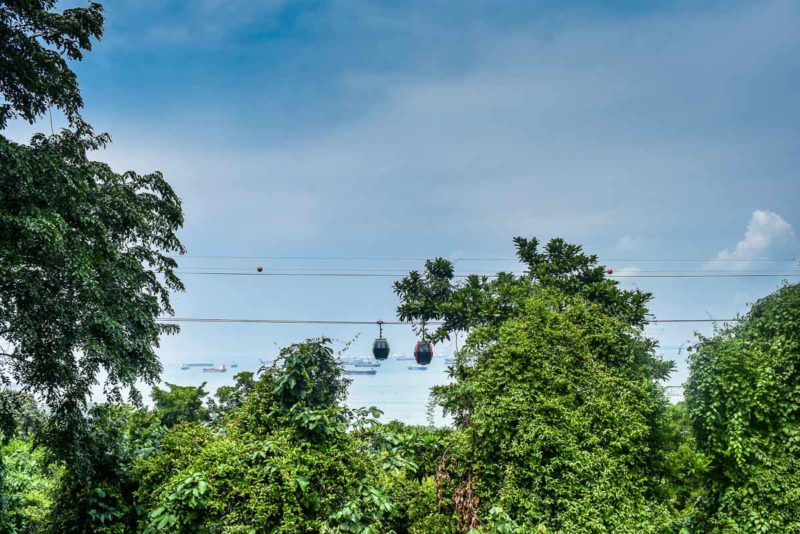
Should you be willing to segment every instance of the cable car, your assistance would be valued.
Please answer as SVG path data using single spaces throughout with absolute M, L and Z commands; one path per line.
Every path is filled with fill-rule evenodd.
M 383 337 L 382 330 L 383 321 L 378 321 L 379 329 L 379 337 L 374 341 L 372 351 L 373 355 L 376 360 L 382 361 L 387 359 L 390 353 L 390 346 L 387 340 Z
M 433 347 L 430 341 L 422 340 L 417 342 L 415 347 L 414 352 L 415 359 L 418 365 L 427 365 L 431 363 L 433 356 Z

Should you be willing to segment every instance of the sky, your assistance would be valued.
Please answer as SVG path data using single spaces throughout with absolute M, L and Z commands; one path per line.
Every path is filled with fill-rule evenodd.
M 793 1 L 526 2 L 202 0 L 115 1 L 107 4 L 105 36 L 76 68 L 86 103 L 84 115 L 98 130 L 111 133 L 114 143 L 96 156 L 119 170 L 162 171 L 184 201 L 186 224 L 180 235 L 189 252 L 180 262 L 187 291 L 174 297 L 176 316 L 290 319 L 394 320 L 397 303 L 390 278 L 241 277 L 189 274 L 191 270 L 322 269 L 387 269 L 404 272 L 422 266 L 420 260 L 278 260 L 275 256 L 513 258 L 513 236 L 563 237 L 602 257 L 616 274 L 641 275 L 649 271 L 736 272 L 798 269 L 797 261 L 752 261 L 748 258 L 793 258 L 799 256 L 800 198 L 800 4 Z M 374 327 L 187 324 L 179 335 L 164 339 L 160 352 L 168 376 L 183 360 L 252 362 L 273 356 L 279 346 L 321 334 L 345 341 L 358 335 L 350 354 L 366 355 L 377 332 Z M 729 318 L 780 286 L 780 277 L 722 278 L 621 278 L 621 283 L 654 292 L 653 315 L 662 318 Z M 697 331 L 708 334 L 714 326 L 700 323 L 649 326 L 665 357 L 677 361 L 671 384 L 681 384 L 687 376 L 685 347 Z M 409 327 L 386 327 L 393 352 L 409 354 L 415 338 Z M 455 269 L 464 272 L 518 269 L 509 261 L 459 262 Z M 16 123 L 8 133 L 24 139 L 28 130 Z M 210 259 L 197 256 L 266 257 L 262 259 Z

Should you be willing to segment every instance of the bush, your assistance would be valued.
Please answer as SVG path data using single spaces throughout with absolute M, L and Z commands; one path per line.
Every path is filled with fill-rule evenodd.
M 448 469 L 453 482 L 452 496 L 464 530 L 487 524 L 490 530 L 532 532 L 545 526 L 548 532 L 656 532 L 670 524 L 670 506 L 663 497 L 663 435 L 667 430 L 665 416 L 667 402 L 662 392 L 637 363 L 650 357 L 651 346 L 638 328 L 628 326 L 580 296 L 568 296 L 556 291 L 537 289 L 526 301 L 519 316 L 497 327 L 489 326 L 473 331 L 466 349 L 456 359 L 457 382 L 436 389 L 435 395 L 446 408 L 458 412 L 465 423 L 456 433 Z
M 710 532 L 800 532 L 800 394 L 800 285 L 786 285 L 776 292 L 757 302 L 739 324 L 722 328 L 712 338 L 701 338 L 690 358 L 690 376 L 686 390 L 686 404 L 697 436 L 699 449 L 710 458 L 710 466 L 703 497 L 691 518 L 688 528 Z
M 278 533 L 325 532 L 358 532 L 364 534 L 386 532 L 381 523 L 394 511 L 383 489 L 383 473 L 376 459 L 350 429 L 366 412 L 352 412 L 338 405 L 345 393 L 347 384 L 326 340 L 294 345 L 286 349 L 273 367 L 264 369 L 241 406 L 228 413 L 223 428 L 217 429 L 195 423 L 180 424 L 163 437 L 158 453 L 141 461 L 136 469 L 142 486 L 137 493 L 138 501 L 150 513 L 141 526 L 164 532 L 273 532 Z

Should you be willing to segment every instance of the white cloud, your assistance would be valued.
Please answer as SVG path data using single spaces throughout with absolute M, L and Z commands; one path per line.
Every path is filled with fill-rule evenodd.
M 716 259 L 705 264 L 704 268 L 708 270 L 744 270 L 752 267 L 755 261 L 781 253 L 786 254 L 797 248 L 797 241 L 792 226 L 778 214 L 764 210 L 757 210 L 753 212 L 744 237 L 738 242 L 733 250 L 725 249 L 719 252 Z

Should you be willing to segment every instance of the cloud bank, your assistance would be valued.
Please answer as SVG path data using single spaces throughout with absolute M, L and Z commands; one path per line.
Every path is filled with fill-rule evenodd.
M 732 250 L 726 249 L 720 251 L 715 259 L 705 264 L 704 269 L 709 270 L 746 270 L 753 267 L 756 262 L 761 262 L 767 258 L 790 257 L 792 253 L 796 252 L 798 243 L 792 226 L 778 214 L 764 210 L 756 210 L 752 214 L 744 236 Z

